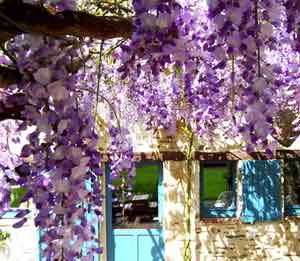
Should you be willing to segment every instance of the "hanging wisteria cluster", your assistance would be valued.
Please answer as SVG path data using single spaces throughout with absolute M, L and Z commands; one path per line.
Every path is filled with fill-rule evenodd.
M 109 130 L 110 136 L 112 140 L 110 148 L 108 152 L 110 161 L 109 167 L 110 169 L 110 178 L 112 182 L 112 189 L 121 193 L 120 198 L 112 200 L 120 200 L 125 201 L 132 197 L 132 183 L 135 176 L 135 170 L 134 155 L 132 146 L 130 142 L 130 134 L 127 129 L 121 128 L 111 127 Z M 113 182 L 113 181 L 117 179 L 117 182 Z
M 7 121 L 1 122 L 0 135 L 1 139 L 0 144 L 0 171 L 4 174 L 0 176 L 0 217 L 4 213 L 9 210 L 10 202 L 10 183 L 16 182 L 18 180 L 18 176 L 15 173 L 15 167 L 22 162 L 18 156 L 15 151 L 12 151 L 11 144 L 18 144 L 20 141 L 17 130 L 17 125 L 12 121 Z
M 8 128 L 4 123 L 0 129 L 0 167 L 4 174 L 0 176 L 0 216 L 8 210 L 10 198 L 10 184 L 18 184 L 26 188 L 27 192 L 22 201 L 32 200 L 36 207 L 35 225 L 41 230 L 42 255 L 48 260 L 54 260 L 62 257 L 66 260 L 93 260 L 93 254 L 102 252 L 97 239 L 95 224 L 102 216 L 101 212 L 102 200 L 100 178 L 104 172 L 100 165 L 101 156 L 97 149 L 98 141 L 95 112 L 106 122 L 111 141 L 108 152 L 111 179 L 121 179 L 120 187 L 126 191 L 125 197 L 130 197 L 131 185 L 126 183 L 134 178 L 133 150 L 130 139 L 130 131 L 136 122 L 143 124 L 147 130 L 163 130 L 171 134 L 176 134 L 178 121 L 182 121 L 202 139 L 213 144 L 217 135 L 223 136 L 223 142 L 237 138 L 247 151 L 265 150 L 271 158 L 277 146 L 278 129 L 276 119 L 280 112 L 287 110 L 298 115 L 300 110 L 299 79 L 299 7 L 297 1 L 223 0 L 200 1 L 196 0 L 134 0 L 132 5 L 135 15 L 133 20 L 134 30 L 131 38 L 113 52 L 103 57 L 105 53 L 116 41 L 101 41 L 100 53 L 98 41 L 67 36 L 59 39 L 36 35 L 24 34 L 17 36 L 8 43 L 8 51 L 16 56 L 15 61 L 11 61 L 4 55 L 0 57 L 1 64 L 16 67 L 23 77 L 18 84 L 9 85 L 1 94 L 0 112 L 16 107 L 23 108 L 17 122 L 9 126 L 10 131 L 16 128 L 16 133 L 28 132 L 27 144 L 23 146 L 19 157 L 9 152 L 7 140 L 1 132 Z M 35 1 L 23 0 L 27 3 L 51 6 L 56 12 L 75 9 L 76 1 L 59 0 Z M 16 215 L 20 220 L 13 226 L 20 227 L 26 222 L 28 211 L 21 211 Z M 95 218 L 91 220 L 86 218 L 88 213 L 93 213 Z M 293 123 L 296 128 L 299 121 L 296 117 Z M 13 142 L 19 142 L 16 135 Z M 104 106 L 99 108 L 96 101 Z
M 275 76 L 273 71 L 269 72 L 265 70 L 263 50 L 276 47 L 272 38 L 273 32 L 278 24 L 272 24 L 274 3 L 270 2 L 267 6 L 263 2 L 253 1 L 242 1 L 237 4 L 230 2 L 215 1 L 209 8 L 209 17 L 214 22 L 213 33 L 214 40 L 208 46 L 211 52 L 223 53 L 220 63 L 222 63 L 225 69 L 228 64 L 231 71 L 229 77 L 230 81 L 231 103 L 234 112 L 242 112 L 244 116 L 238 123 L 239 130 L 248 144 L 247 150 L 251 152 L 257 145 L 261 145 L 268 153 L 272 154 L 271 144 L 268 140 L 268 135 L 272 135 L 275 131 L 272 126 L 274 114 L 276 113 L 276 107 L 272 98 L 276 93 L 277 88 L 274 84 Z M 235 95 L 239 95 L 239 101 L 235 100 Z
M 191 124 L 200 137 L 206 137 L 212 142 L 217 132 L 222 131 L 226 138 L 241 137 L 248 152 L 264 149 L 271 157 L 276 147 L 276 130 L 274 120 L 279 110 L 283 109 L 282 101 L 289 101 L 287 108 L 293 103 L 295 111 L 299 109 L 299 98 L 295 91 L 298 71 L 291 71 L 291 57 L 287 53 L 292 54 L 294 66 L 299 56 L 297 49 L 297 24 L 294 3 L 281 4 L 277 1 L 230 1 L 216 0 L 205 3 L 201 1 L 137 1 L 133 4 L 137 17 L 134 22 L 137 29 L 128 45 L 122 46 L 122 64 L 119 68 L 122 78 L 128 78 L 129 86 L 129 93 L 141 112 L 148 116 L 148 126 L 174 130 L 176 120 L 183 118 L 187 124 Z M 281 59 L 286 59 L 283 64 Z
M 22 201 L 26 201 L 32 198 L 37 210 L 35 221 L 36 226 L 42 231 L 40 242 L 44 244 L 43 255 L 49 260 L 54 260 L 62 256 L 68 260 L 76 258 L 91 260 L 94 252 L 101 252 L 97 239 L 95 225 L 101 216 L 102 199 L 100 181 L 103 171 L 99 166 L 100 154 L 96 149 L 98 138 L 95 132 L 92 115 L 80 107 L 79 98 L 76 91 L 79 74 L 75 75 L 70 74 L 66 65 L 71 64 L 73 59 L 78 58 L 78 50 L 74 49 L 71 44 L 77 39 L 67 38 L 58 41 L 47 38 L 26 35 L 15 38 L 10 47 L 16 52 L 18 67 L 23 76 L 23 80 L 19 84 L 10 86 L 6 106 L 11 102 L 11 105 L 20 104 L 24 105 L 23 116 L 26 120 L 19 124 L 19 130 L 25 130 L 30 127 L 34 126 L 34 130 L 28 135 L 29 144 L 23 146 L 20 155 L 24 162 L 17 167 L 19 178 L 16 183 L 28 189 Z M 28 211 L 20 211 L 16 217 L 20 219 L 13 227 L 19 227 L 26 223 Z M 87 217 L 88 212 L 94 213 L 95 219 L 88 222 Z M 3 179 L 1 189 L 8 189 Z M 5 205 L 1 210 L 8 210 Z M 2 197 L 8 197 L 6 192 Z M 89 242 L 88 246 L 84 242 Z

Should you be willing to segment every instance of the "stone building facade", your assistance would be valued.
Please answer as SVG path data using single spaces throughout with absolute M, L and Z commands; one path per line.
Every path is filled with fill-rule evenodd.
M 285 211 L 283 187 L 284 177 L 280 176 L 280 218 L 276 220 L 268 220 L 245 223 L 242 218 L 244 205 L 242 174 L 237 170 L 236 181 L 236 215 L 232 218 L 203 218 L 200 209 L 200 162 L 204 160 L 236 160 L 240 168 L 243 160 L 264 159 L 263 155 L 247 155 L 241 152 L 231 152 L 223 153 L 209 152 L 201 153 L 194 149 L 192 165 L 191 186 L 191 233 L 187 236 L 184 224 L 184 217 L 188 179 L 185 155 L 178 151 L 184 151 L 183 145 L 186 141 L 179 139 L 175 140 L 167 137 L 161 137 L 154 139 L 144 136 L 137 131 L 135 139 L 136 160 L 162 160 L 163 171 L 164 211 L 162 223 L 164 246 L 164 261 L 183 261 L 184 247 L 188 239 L 191 241 L 192 261 L 255 260 L 300 260 L 300 217 L 286 215 Z M 38 248 L 38 234 L 31 219 L 22 229 L 15 230 L 11 228 L 14 219 L 0 219 L 0 229 L 11 232 L 11 237 L 7 242 L 7 250 L 0 252 L 0 261 L 31 261 L 39 259 Z M 100 225 L 100 237 L 105 251 L 98 259 L 109 261 L 109 255 L 110 243 L 107 239 L 108 232 L 105 218 Z M 279 156 L 299 158 L 298 152 L 294 150 L 280 153 Z M 104 205 L 104 215 L 107 209 L 111 206 Z M 124 259 L 115 261 L 128 261 Z M 105 184 L 105 176 L 102 183 Z M 136 261 L 144 261 L 142 258 Z

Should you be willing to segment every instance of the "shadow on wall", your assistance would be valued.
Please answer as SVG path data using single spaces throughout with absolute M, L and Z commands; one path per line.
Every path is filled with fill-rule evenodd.
M 294 221 L 291 220 L 280 223 L 281 222 L 272 222 L 264 223 L 260 222 L 253 225 L 247 224 L 230 224 L 227 222 L 217 224 L 201 222 L 197 230 L 196 255 L 196 260 L 208 260 L 206 261 L 223 260 L 299 260 L 300 256 L 300 250 L 299 246 L 300 240 L 300 235 L 299 231 L 300 221 Z
M 241 217 L 235 219 L 227 219 L 212 220 L 207 222 L 201 221 L 197 227 L 196 256 L 196 260 L 208 260 L 210 261 L 219 260 L 300 260 L 300 248 L 298 247 L 300 242 L 300 220 L 295 219 L 281 220 L 280 185 L 280 165 L 278 161 L 274 160 L 269 161 L 244 161 L 241 168 L 242 182 L 242 198 L 243 204 Z
M 281 170 L 279 161 L 275 160 L 262 161 L 261 159 L 256 161 L 244 161 L 241 168 L 242 178 L 242 188 L 243 207 L 241 219 L 246 223 L 252 223 L 256 221 L 263 221 L 280 220 L 281 216 L 281 205 L 280 198 L 281 200 L 280 185 L 280 174 Z
M 185 161 L 169 161 L 164 163 L 166 172 L 164 175 L 165 201 L 164 218 L 166 261 L 183 261 L 183 256 L 184 247 L 187 237 L 186 232 L 185 213 L 186 203 L 185 205 L 188 175 Z M 192 253 L 194 253 L 195 237 L 195 220 L 196 212 L 199 211 L 199 195 L 198 191 L 199 183 L 199 171 L 194 164 L 191 179 L 191 196 L 193 200 L 192 202 L 191 215 L 191 243 Z

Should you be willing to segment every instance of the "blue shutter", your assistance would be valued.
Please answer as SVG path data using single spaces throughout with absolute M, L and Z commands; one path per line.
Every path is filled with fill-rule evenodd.
M 246 160 L 242 162 L 241 172 L 242 176 L 243 209 L 241 217 L 243 222 L 248 223 L 253 223 L 256 221 L 263 221 L 278 220 L 281 218 L 280 189 L 280 162 L 277 160 Z

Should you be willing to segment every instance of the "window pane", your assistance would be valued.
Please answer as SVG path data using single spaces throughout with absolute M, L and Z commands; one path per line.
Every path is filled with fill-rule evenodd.
M 20 207 L 20 201 L 27 191 L 27 190 L 28 189 L 19 187 L 17 188 L 12 188 L 11 193 L 11 202 L 10 207 L 12 208 L 16 208 Z
M 284 177 L 285 180 L 284 185 L 285 199 L 285 203 L 287 207 L 293 205 L 300 205 L 300 161 L 296 160 L 285 160 L 283 165 Z
M 203 170 L 203 180 L 204 184 L 202 186 L 203 189 L 202 198 L 204 205 L 204 207 L 209 208 L 225 208 L 229 207 L 232 203 L 233 195 L 232 188 L 233 190 L 233 174 L 231 170 L 230 164 L 214 162 L 209 163 L 204 163 Z
M 129 199 L 124 198 L 124 194 L 121 190 L 117 190 L 113 191 L 113 204 L 112 206 L 113 228 L 159 228 L 158 211 L 158 193 L 159 171 L 159 165 L 144 165 L 137 167 L 135 180 L 133 188 L 133 196 Z M 121 181 L 114 181 L 114 184 L 119 183 Z

